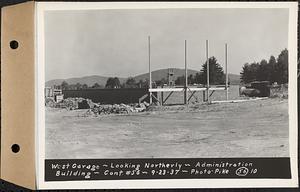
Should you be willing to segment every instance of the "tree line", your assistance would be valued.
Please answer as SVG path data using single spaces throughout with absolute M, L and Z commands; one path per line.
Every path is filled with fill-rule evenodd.
M 240 78 L 242 83 L 249 83 L 255 81 L 269 81 L 272 83 L 276 82 L 279 84 L 283 84 L 288 82 L 288 49 L 283 49 L 276 59 L 272 54 L 268 61 L 264 59 L 259 62 L 247 63 L 244 64 L 240 73 Z M 90 89 L 113 88 L 149 88 L 149 81 L 148 79 L 136 81 L 133 77 L 129 77 L 124 83 L 121 83 L 118 77 L 111 77 L 107 79 L 107 80 L 105 85 L 101 85 L 95 82 L 91 87 L 86 84 L 75 83 L 77 84 L 68 84 L 65 80 L 61 84 L 53 87 L 58 88 L 64 90 L 75 90 Z M 226 79 L 224 71 L 221 65 L 220 65 L 215 57 L 209 57 L 209 77 L 210 84 L 218 85 L 219 84 L 225 84 Z M 195 84 L 207 84 L 207 61 L 202 64 L 200 72 L 194 74 L 190 74 L 187 79 L 188 81 L 188 85 Z M 163 86 L 168 83 L 167 77 L 152 82 L 152 87 Z M 175 85 L 185 85 L 185 76 L 183 75 L 175 78 Z
M 240 74 L 240 78 L 242 83 L 249 83 L 255 81 L 268 81 L 271 83 L 277 82 L 279 84 L 283 84 L 288 82 L 288 50 L 284 48 L 278 56 L 277 59 L 272 55 L 269 59 L 268 61 L 264 59 L 259 62 L 247 63 L 242 67 L 242 70 Z
M 123 83 L 121 83 L 118 77 L 109 77 L 106 82 L 105 86 L 98 83 L 95 83 L 91 86 L 86 85 L 88 84 L 82 84 L 78 83 L 74 84 L 69 84 L 65 81 L 64 81 L 59 85 L 55 85 L 54 88 L 65 90 L 77 90 L 94 89 L 113 88 L 147 88 L 148 86 L 148 80 L 141 80 L 137 82 L 136 82 L 134 78 L 130 77 Z

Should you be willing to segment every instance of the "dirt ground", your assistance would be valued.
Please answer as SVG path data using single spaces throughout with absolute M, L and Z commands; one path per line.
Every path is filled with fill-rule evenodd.
M 147 112 L 125 115 L 112 115 L 93 117 L 83 117 L 84 110 L 80 110 L 68 111 L 64 109 L 60 109 L 46 108 L 46 158 L 167 158 L 197 158 L 220 157 L 280 157 L 289 156 L 288 147 L 288 99 L 273 98 L 264 100 L 252 101 L 240 103 L 200 104 L 192 105 L 188 107 L 180 106 L 155 107 Z

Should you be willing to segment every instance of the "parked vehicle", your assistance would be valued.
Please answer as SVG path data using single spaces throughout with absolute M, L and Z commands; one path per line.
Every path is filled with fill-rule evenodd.
M 244 86 L 240 87 L 240 95 L 243 95 L 251 97 L 269 97 L 270 95 L 270 82 L 268 81 L 255 81 L 250 83 L 250 86 Z

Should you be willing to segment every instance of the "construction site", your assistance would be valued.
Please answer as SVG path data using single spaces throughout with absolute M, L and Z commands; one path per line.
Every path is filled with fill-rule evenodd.
M 137 158 L 220 157 L 275 157 L 288 156 L 288 89 L 287 85 L 272 86 L 265 82 L 254 82 L 249 86 L 229 85 L 228 76 L 228 45 L 224 44 L 225 85 L 210 85 L 209 66 L 209 41 L 207 40 L 205 45 L 206 49 L 207 77 L 205 85 L 188 85 L 188 75 L 187 40 L 184 41 L 184 57 L 185 83 L 183 87 L 175 84 L 173 68 L 169 68 L 166 78 L 168 83 L 162 86 L 154 86 L 152 79 L 151 50 L 151 40 L 149 35 L 148 40 L 148 72 L 149 84 L 147 88 L 87 90 L 83 91 L 62 90 L 45 87 L 46 137 L 46 158 Z

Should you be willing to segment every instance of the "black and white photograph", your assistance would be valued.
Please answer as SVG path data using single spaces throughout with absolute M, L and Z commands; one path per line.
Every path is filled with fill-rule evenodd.
M 201 7 L 201 3 L 188 5 L 180 4 L 176 6 L 170 2 L 169 8 L 160 3 L 140 8 L 133 3 L 121 8 L 111 8 L 53 9 L 43 11 L 42 31 L 43 35 L 43 49 L 42 55 L 44 67 L 40 68 L 44 74 L 41 88 L 43 105 L 44 128 L 42 132 L 45 160 L 108 159 L 128 159 L 123 164 L 114 162 L 106 163 L 110 170 L 102 174 L 118 178 L 126 174 L 116 168 L 132 168 L 136 171 L 140 168 L 166 168 L 160 173 L 153 171 L 163 180 L 163 174 L 171 176 L 172 166 L 184 174 L 184 166 L 193 178 L 200 178 L 208 172 L 196 167 L 216 167 L 237 167 L 234 175 L 255 178 L 258 171 L 247 158 L 254 159 L 258 158 L 287 160 L 287 179 L 291 179 L 290 157 L 295 151 L 293 136 L 297 135 L 295 120 L 291 120 L 291 107 L 296 106 L 295 94 L 290 90 L 297 82 L 289 82 L 295 79 L 297 71 L 295 60 L 290 58 L 294 56 L 296 50 L 291 43 L 291 10 L 288 6 L 260 7 L 217 6 Z M 78 175 L 62 172 L 73 164 L 51 164 L 51 169 L 61 169 L 54 172 L 56 176 Z M 183 159 L 195 159 L 195 165 L 177 162 L 158 162 L 157 159 Z M 218 179 L 226 170 L 212 170 Z M 155 163 L 146 162 L 138 163 L 138 159 L 154 159 Z M 243 159 L 232 163 L 217 159 Z M 266 178 L 284 179 L 286 176 L 266 176 Z M 208 158 L 212 163 L 197 160 Z M 196 169 L 187 169 L 194 165 Z M 83 174 L 86 180 L 90 177 Z
M 210 9 L 144 10 L 48 11 L 45 15 L 45 33 L 46 57 L 45 66 L 46 158 L 128 158 L 189 157 L 272 157 L 289 156 L 288 113 L 288 9 Z

